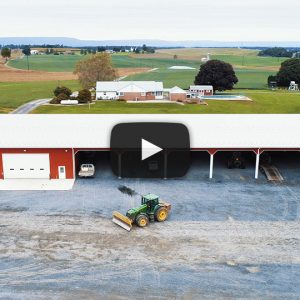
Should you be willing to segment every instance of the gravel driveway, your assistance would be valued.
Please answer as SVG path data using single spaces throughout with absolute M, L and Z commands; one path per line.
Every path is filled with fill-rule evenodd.
M 119 180 L 113 177 L 108 166 L 103 162 L 97 166 L 97 177 L 93 180 L 77 180 L 73 190 L 57 192 L 0 192 L 0 298 L 41 299 L 79 299 L 83 298 L 96 299 L 180 299 L 252 298 L 300 299 L 300 176 L 296 167 L 289 166 L 289 173 L 285 173 L 288 166 L 279 165 L 281 172 L 289 180 L 282 184 L 269 184 L 262 175 L 258 181 L 254 181 L 252 165 L 245 170 L 228 170 L 216 159 L 215 180 L 207 180 L 208 167 L 204 161 L 194 161 L 193 167 L 186 178 L 175 180 Z M 140 193 L 154 192 L 172 203 L 172 214 L 165 224 L 153 223 L 146 229 L 135 228 L 129 233 L 113 224 L 110 219 L 113 209 L 124 213 L 129 208 L 139 204 L 139 196 L 129 197 L 118 190 L 119 185 L 126 185 Z

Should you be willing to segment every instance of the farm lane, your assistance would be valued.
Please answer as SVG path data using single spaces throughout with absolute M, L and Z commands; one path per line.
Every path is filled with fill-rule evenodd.
M 27 114 L 29 113 L 40 106 L 49 103 L 49 102 L 51 99 L 37 99 L 39 100 L 35 100 L 28 103 L 26 103 L 18 108 L 12 112 L 10 113 L 13 114 Z

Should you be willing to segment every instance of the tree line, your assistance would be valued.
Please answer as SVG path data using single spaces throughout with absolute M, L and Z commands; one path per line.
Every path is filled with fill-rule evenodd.
M 47 49 L 54 51 L 54 49 L 60 48 L 63 49 L 80 49 L 81 51 L 85 51 L 89 54 L 92 54 L 98 52 L 104 52 L 108 50 L 110 50 L 116 52 L 126 52 L 124 51 L 129 50 L 133 49 L 134 51 L 139 53 L 144 52 L 151 53 L 155 53 L 157 47 L 152 47 L 148 46 L 145 44 L 141 46 L 135 46 L 137 45 L 129 46 L 131 45 L 121 46 L 93 46 L 77 47 L 73 47 L 67 46 L 60 44 L 32 44 L 28 45 L 22 44 L 18 45 L 14 44 L 9 44 L 11 45 L 0 45 L 0 49 L 4 48 L 15 49 L 23 49 L 26 47 L 34 48 Z
M 25 44 L 18 44 L 20 45 L 14 44 L 11 44 L 7 45 L 0 45 L 0 50 L 1 48 L 18 49 L 22 49 L 26 47 L 37 48 L 70 48 L 72 47 L 68 47 L 61 44 L 41 44 L 43 45 L 33 44 L 29 45 Z
M 104 46 L 90 47 L 80 48 L 80 53 L 85 55 L 88 54 L 95 54 L 98 52 L 104 52 L 109 51 L 118 52 L 122 52 L 124 53 L 128 51 L 131 51 L 138 54 L 143 53 L 155 53 L 156 49 L 155 47 L 150 47 L 144 44 L 145 45 L 139 46 Z
M 282 63 L 279 72 L 275 75 L 270 75 L 268 78 L 268 84 L 271 85 L 271 82 L 276 82 L 276 84 L 280 87 L 289 87 L 292 80 L 299 84 L 300 82 L 300 59 L 298 58 L 292 58 L 287 60 Z
M 292 57 L 294 55 L 294 51 L 292 50 L 287 50 L 286 48 L 278 47 L 273 47 L 275 48 L 271 48 L 265 49 L 263 50 L 258 53 L 258 56 L 262 56 L 277 57 Z

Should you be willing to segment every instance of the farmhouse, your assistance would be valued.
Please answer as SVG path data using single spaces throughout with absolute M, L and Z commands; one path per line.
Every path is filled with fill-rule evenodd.
M 33 49 L 30 51 L 31 56 L 32 55 L 38 55 L 40 53 L 39 50 Z
M 102 115 L 101 117 L 94 115 L 87 117 L 83 115 L 51 116 L 46 115 L 18 116 L 0 116 L 1 129 L 3 133 L 0 142 L 0 189 L 9 189 L 11 181 L 15 188 L 26 180 L 33 184 L 42 180 L 43 184 L 39 189 L 44 189 L 47 184 L 56 183 L 56 187 L 69 182 L 68 188 L 72 188 L 75 180 L 78 167 L 80 154 L 88 152 L 96 155 L 109 154 L 110 148 L 110 135 L 113 127 L 118 123 L 139 122 L 176 122 L 184 124 L 189 128 L 191 141 L 191 151 L 195 153 L 201 152 L 207 155 L 207 178 L 214 178 L 214 159 L 218 157 L 218 153 L 233 151 L 240 151 L 252 153 L 256 160 L 253 165 L 253 177 L 258 178 L 259 172 L 260 155 L 266 151 L 270 153 L 281 151 L 293 151 L 298 153 L 300 149 L 300 141 L 297 137 L 300 130 L 299 116 L 283 116 L 265 115 L 257 116 L 255 123 L 252 116 L 226 115 L 211 116 L 207 115 L 176 115 L 176 118 L 172 115 Z M 232 139 L 232 131 L 238 138 Z M 101 173 L 101 164 L 96 171 Z
M 114 52 L 116 51 L 108 49 L 104 51 L 106 52 L 104 53 L 112 54 L 116 53 Z
M 210 96 L 214 94 L 214 91 L 213 86 L 209 85 L 192 85 L 194 86 L 190 86 L 189 91 L 190 98 L 196 98 L 200 96 Z
M 163 100 L 163 94 L 164 90 L 162 82 L 148 81 L 113 81 L 109 82 L 97 82 L 96 89 L 96 100 L 116 100 L 120 99 L 129 100 Z

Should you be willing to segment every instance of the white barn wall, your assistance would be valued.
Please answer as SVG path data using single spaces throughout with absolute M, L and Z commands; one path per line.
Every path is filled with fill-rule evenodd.
M 300 148 L 300 119 L 298 115 L 4 115 L 0 117 L 0 148 L 109 148 L 110 144 L 110 133 L 115 124 L 126 122 L 178 122 L 186 125 L 190 131 L 191 139 L 191 148 L 278 148 L 285 149 Z

